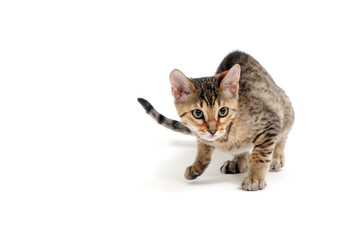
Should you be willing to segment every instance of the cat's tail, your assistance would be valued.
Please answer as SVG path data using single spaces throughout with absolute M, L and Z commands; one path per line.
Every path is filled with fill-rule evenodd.
M 174 120 L 167 118 L 161 114 L 157 111 L 155 109 L 148 101 L 142 98 L 137 98 L 138 101 L 146 111 L 155 121 L 161 125 L 174 131 L 189 135 L 193 135 L 192 134 L 191 130 L 182 123 L 182 122 Z

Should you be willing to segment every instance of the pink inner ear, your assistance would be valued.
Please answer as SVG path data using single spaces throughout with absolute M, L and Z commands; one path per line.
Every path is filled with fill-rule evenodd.
M 234 97 L 237 94 L 239 81 L 241 69 L 239 64 L 236 64 L 231 68 L 224 78 L 221 83 L 221 85 L 226 96 L 230 97 Z
M 229 87 L 229 91 L 232 95 L 236 95 L 238 90 L 238 84 L 235 83 L 230 86 Z
M 172 92 L 173 96 L 177 99 L 179 99 L 184 95 L 183 90 L 183 88 L 181 87 L 177 88 L 172 88 Z
M 189 94 L 189 91 L 186 91 L 183 86 L 179 86 L 181 87 L 177 88 L 177 91 L 181 94 L 187 94 L 185 95 Z
M 170 81 L 172 89 L 172 93 L 176 100 L 181 101 L 186 101 L 191 92 L 191 87 L 192 87 L 191 83 L 185 75 L 180 71 L 176 69 L 170 73 Z

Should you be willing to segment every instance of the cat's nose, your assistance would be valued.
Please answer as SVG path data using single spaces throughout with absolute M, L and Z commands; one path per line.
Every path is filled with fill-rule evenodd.
M 208 131 L 210 133 L 213 135 L 217 132 L 217 128 L 209 128 Z

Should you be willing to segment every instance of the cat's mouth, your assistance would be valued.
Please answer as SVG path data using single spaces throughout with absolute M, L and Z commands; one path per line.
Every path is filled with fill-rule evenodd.
M 221 132 L 214 134 L 215 135 L 205 133 L 199 134 L 199 137 L 203 139 L 203 140 L 210 141 L 214 141 L 219 139 L 224 136 L 226 132 L 224 131 L 223 133 L 219 133 Z

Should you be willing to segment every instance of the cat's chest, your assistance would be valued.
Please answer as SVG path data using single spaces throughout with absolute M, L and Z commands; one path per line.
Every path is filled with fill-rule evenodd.
M 254 148 L 254 144 L 249 142 L 241 142 L 237 143 L 231 142 L 215 142 L 211 144 L 218 149 L 225 152 L 228 152 L 234 155 L 237 155 L 244 152 L 250 151 Z
M 232 122 L 232 126 L 229 126 L 230 130 L 229 128 L 227 135 L 223 138 L 218 140 L 212 143 L 214 147 L 222 151 L 228 152 L 234 155 L 237 155 L 243 153 L 243 152 L 252 151 L 254 147 L 254 145 L 249 137 L 252 134 L 249 134 L 249 130 L 244 123 L 239 120 L 240 119 L 236 119 Z

